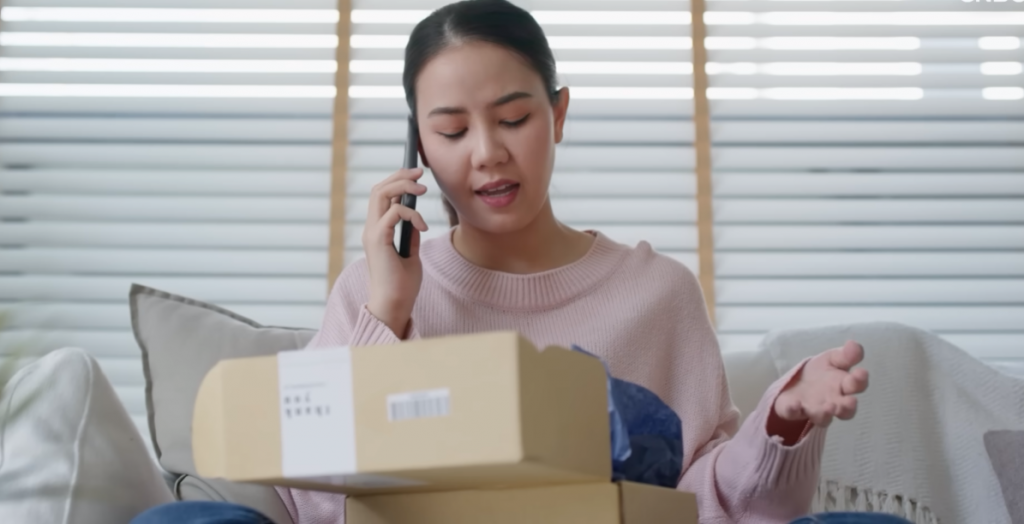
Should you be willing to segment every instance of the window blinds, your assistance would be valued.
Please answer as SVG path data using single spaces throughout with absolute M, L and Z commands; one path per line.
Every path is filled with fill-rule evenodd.
M 48 349 L 66 345 L 85 347 L 95 355 L 147 439 L 139 349 L 131 334 L 127 295 L 131 281 L 217 303 L 266 324 L 317 327 L 323 311 L 327 266 L 330 148 L 337 10 L 335 2 L 322 0 L 190 1 L 95 0 L 61 4 L 42 0 L 4 0 L 0 18 L 0 310 L 15 308 L 14 328 L 0 335 L 0 351 L 28 339 Z
M 0 335 L 0 351 L 28 338 L 49 346 L 76 345 L 93 350 L 139 425 L 144 424 L 141 372 L 125 300 L 129 282 L 139 282 L 220 304 L 265 323 L 316 327 L 322 314 L 326 257 L 336 4 L 325 0 L 183 1 L 91 0 L 67 9 L 46 0 L 4 0 L 0 18 L 0 310 L 18 306 L 14 329 Z M 886 318 L 933 329 L 990 362 L 1024 362 L 1024 166 L 1020 4 L 901 0 L 886 2 L 707 1 L 707 15 L 713 150 L 716 265 L 719 327 L 724 350 L 753 349 L 766 329 Z M 596 228 L 630 245 L 643 239 L 697 271 L 689 9 L 687 2 L 647 0 L 519 1 L 539 18 L 555 50 L 562 82 L 573 90 L 566 140 L 559 150 L 552 193 L 557 214 L 575 227 Z M 444 3 L 424 0 L 355 0 L 352 16 L 346 262 L 361 256 L 360 237 L 369 187 L 399 166 L 406 111 L 399 80 L 405 37 L 419 18 Z M 421 205 L 435 235 L 446 229 L 435 186 Z
M 767 329 L 871 320 L 899 321 L 934 331 L 989 362 L 1024 362 L 1024 82 L 1021 68 L 1024 9 L 1020 3 L 983 4 L 933 0 L 796 2 L 708 1 L 709 91 L 713 147 L 715 238 L 719 329 L 725 350 L 754 348 Z
M 642 239 L 697 271 L 693 162 L 692 93 L 688 2 L 631 0 L 541 0 L 515 3 L 531 11 L 542 25 L 556 56 L 560 82 L 570 88 L 570 106 L 564 141 L 558 150 L 551 190 L 552 204 L 559 219 L 577 228 L 598 229 L 618 241 L 633 245 Z M 407 108 L 401 86 L 402 61 L 408 34 L 420 19 L 447 2 L 426 0 L 355 0 L 352 12 L 348 210 L 347 263 L 363 254 L 360 241 L 370 187 L 401 165 Z M 447 222 L 432 177 L 426 177 L 429 190 L 418 206 L 431 227 L 426 238 L 447 232 Z

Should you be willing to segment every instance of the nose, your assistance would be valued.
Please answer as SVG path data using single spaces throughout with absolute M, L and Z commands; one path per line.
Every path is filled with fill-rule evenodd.
M 504 143 L 499 134 L 497 129 L 491 128 L 484 128 L 476 134 L 476 138 L 471 159 L 475 169 L 484 170 L 504 163 L 508 161 L 509 155 Z

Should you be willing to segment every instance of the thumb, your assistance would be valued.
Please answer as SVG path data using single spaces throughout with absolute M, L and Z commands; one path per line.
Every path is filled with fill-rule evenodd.
M 846 342 L 843 347 L 830 350 L 829 355 L 829 362 L 835 367 L 844 370 L 849 370 L 854 366 L 860 363 L 864 357 L 864 351 L 862 346 L 856 342 L 851 340 Z

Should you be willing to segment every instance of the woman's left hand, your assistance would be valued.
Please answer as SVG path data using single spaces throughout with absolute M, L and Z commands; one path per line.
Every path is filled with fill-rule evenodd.
M 862 345 L 849 340 L 843 347 L 831 349 L 814 357 L 807 362 L 796 381 L 790 384 L 777 398 L 774 405 L 774 414 L 780 418 L 791 423 L 809 420 L 817 426 L 827 427 L 835 416 L 844 421 L 853 418 L 857 409 L 857 399 L 855 395 L 864 392 L 868 386 L 868 372 L 863 368 L 853 368 L 863 360 L 864 352 Z

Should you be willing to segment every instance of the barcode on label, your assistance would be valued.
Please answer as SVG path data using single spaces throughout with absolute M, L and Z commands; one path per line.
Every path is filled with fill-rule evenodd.
M 450 391 L 446 388 L 389 395 L 387 398 L 388 418 L 391 422 L 414 419 L 440 417 L 450 415 Z

